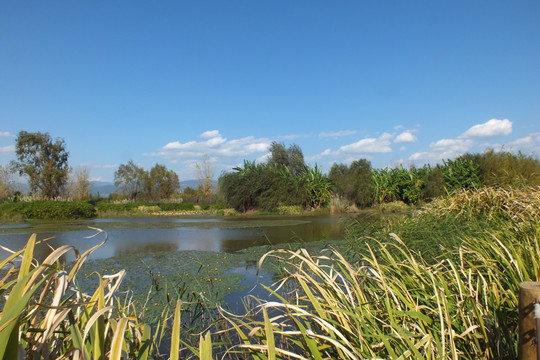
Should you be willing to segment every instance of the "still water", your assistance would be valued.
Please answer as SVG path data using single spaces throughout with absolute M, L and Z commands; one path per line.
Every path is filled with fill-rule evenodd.
M 21 249 L 28 239 L 31 233 L 38 233 L 38 240 L 53 237 L 47 243 L 54 248 L 63 245 L 73 245 L 81 252 L 101 242 L 104 238 L 103 234 L 93 238 L 87 238 L 97 232 L 89 227 L 102 229 L 108 234 L 108 241 L 91 255 L 93 259 L 128 256 L 132 254 L 149 253 L 163 251 L 173 251 L 196 250 L 218 252 L 233 252 L 255 246 L 285 243 L 295 241 L 311 242 L 324 239 L 329 240 L 340 239 L 343 235 L 343 227 L 338 217 L 322 216 L 303 216 L 219 217 L 202 216 L 198 217 L 191 216 L 180 218 L 139 218 L 117 219 L 97 219 L 77 222 L 6 225 L 0 225 L 0 245 L 13 250 Z M 37 247 L 35 256 L 39 260 L 44 259 L 51 250 L 45 244 Z M 64 260 L 71 261 L 75 258 L 71 251 Z M 7 252 L 0 250 L 0 259 L 7 257 Z

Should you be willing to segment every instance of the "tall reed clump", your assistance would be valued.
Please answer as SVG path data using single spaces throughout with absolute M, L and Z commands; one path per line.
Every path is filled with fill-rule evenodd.
M 518 288 L 521 281 L 538 281 L 540 258 L 538 215 L 539 188 L 518 190 L 490 189 L 459 193 L 448 199 L 434 204 L 427 210 L 445 216 L 470 216 L 471 221 L 479 214 L 490 215 L 497 225 L 483 233 L 463 237 L 461 244 L 442 253 L 437 259 L 428 261 L 418 252 L 412 250 L 394 233 L 384 242 L 371 239 L 366 251 L 358 260 L 351 261 L 333 249 L 314 256 L 303 250 L 293 251 L 279 250 L 268 253 L 261 259 L 261 263 L 271 257 L 282 261 L 289 274 L 277 287 L 269 290 L 278 300 L 274 301 L 256 300 L 259 304 L 253 314 L 241 317 L 222 311 L 224 321 L 238 338 L 240 343 L 228 349 L 227 356 L 246 354 L 257 359 L 363 359 L 367 358 L 462 359 L 488 359 L 517 358 Z M 294 290 L 285 297 L 281 291 L 287 285 Z M 444 212 L 444 206 L 456 207 Z M 492 210 L 487 203 L 498 208 Z
M 74 247 L 65 245 L 51 251 L 50 255 L 40 264 L 33 257 L 34 248 L 38 242 L 35 233 L 22 250 L 15 252 L 2 248 L 12 254 L 0 262 L 1 275 L 0 282 L 0 291 L 5 298 L 0 304 L 0 359 L 118 359 L 125 358 L 148 359 L 159 352 L 159 347 L 166 331 L 172 332 L 167 323 L 169 316 L 165 308 L 161 321 L 151 329 L 150 325 L 140 322 L 135 309 L 128 296 L 119 294 L 118 289 L 125 274 L 124 270 L 112 275 L 92 274 L 99 278 L 99 285 L 93 293 L 87 294 L 77 287 L 76 276 L 83 263 L 93 251 L 103 244 L 106 240 L 81 254 Z M 180 339 L 180 311 L 182 304 L 178 301 L 173 315 L 172 339 Z M 69 251 L 75 251 L 76 260 L 69 269 L 64 269 L 58 260 Z M 170 349 L 170 359 L 178 359 L 180 342 L 173 340 Z

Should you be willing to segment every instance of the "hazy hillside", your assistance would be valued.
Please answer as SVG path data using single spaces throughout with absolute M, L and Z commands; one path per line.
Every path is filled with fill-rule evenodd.
M 99 194 L 102 196 L 106 197 L 110 194 L 117 190 L 114 184 L 110 182 L 106 182 L 94 181 L 92 184 L 91 194 L 95 195 Z M 181 181 L 181 191 L 188 187 L 196 188 L 198 184 L 198 180 L 193 179 Z M 214 188 L 217 188 L 217 183 L 218 182 L 214 181 Z

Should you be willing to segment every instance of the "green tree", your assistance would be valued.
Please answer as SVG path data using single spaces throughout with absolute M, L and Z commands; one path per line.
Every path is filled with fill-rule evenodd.
M 446 193 L 445 186 L 445 180 L 443 171 L 441 166 L 437 166 L 433 168 L 428 167 L 429 170 L 426 177 L 422 196 L 423 200 L 428 201 L 441 196 Z
M 372 206 L 374 199 L 374 188 L 371 164 L 369 160 L 363 159 L 358 160 L 354 161 L 348 166 L 344 164 L 338 164 L 334 163 L 330 170 L 328 177 L 333 182 L 336 193 L 359 206 L 364 207 Z
M 155 200 L 166 199 L 171 197 L 180 187 L 180 181 L 178 175 L 172 170 L 167 169 L 164 165 L 157 164 L 150 170 L 147 183 L 147 190 L 151 199 Z
M 20 175 L 26 175 L 29 180 L 29 184 L 32 192 L 37 193 L 46 198 L 52 199 L 61 195 L 65 188 L 69 176 L 68 153 L 63 139 L 56 139 L 54 142 L 48 133 L 20 131 L 16 140 L 16 151 L 17 161 L 13 162 Z
M 275 210 L 277 206 L 284 205 L 304 205 L 306 198 L 306 189 L 302 186 L 301 178 L 292 176 L 287 168 L 284 170 L 275 165 L 267 164 L 256 164 L 255 162 L 245 161 L 243 167 L 234 168 L 234 172 L 223 173 L 220 177 L 218 183 L 218 190 L 220 195 L 225 201 L 229 205 L 240 211 L 246 211 L 254 209 L 259 209 L 269 211 Z
M 274 141 L 270 146 L 269 150 L 270 152 L 270 156 L 268 162 L 269 165 L 277 166 L 278 168 L 283 169 L 287 168 L 294 176 L 298 176 L 305 172 L 307 168 L 304 159 L 303 153 L 301 149 L 298 145 L 294 144 L 290 145 L 287 149 L 283 143 L 278 143 Z
M 318 209 L 326 206 L 330 203 L 332 184 L 330 180 L 316 164 L 315 167 L 309 167 L 303 172 L 301 177 L 296 177 L 300 182 L 302 188 L 306 194 L 306 199 L 303 205 L 307 208 Z
M 139 196 L 144 195 L 145 187 L 147 181 L 148 173 L 142 168 L 136 165 L 133 161 L 130 161 L 126 164 L 121 164 L 118 169 L 114 174 L 114 183 L 119 189 L 123 193 L 129 196 L 131 200 L 135 201 Z

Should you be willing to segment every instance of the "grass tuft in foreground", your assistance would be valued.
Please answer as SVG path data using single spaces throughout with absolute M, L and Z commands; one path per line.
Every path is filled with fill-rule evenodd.
M 461 192 L 433 204 L 417 217 L 404 221 L 417 222 L 423 216 L 436 217 L 451 216 L 484 223 L 486 216 L 493 224 L 483 232 L 475 232 L 473 236 L 461 233 L 459 246 L 445 249 L 437 258 L 425 259 L 420 252 L 412 250 L 400 237 L 392 233 L 385 242 L 368 239 L 367 250 L 352 262 L 333 249 L 314 256 L 304 250 L 292 251 L 278 250 L 268 253 L 261 260 L 261 264 L 269 258 L 280 261 L 290 274 L 269 292 L 280 300 L 274 301 L 255 299 L 259 304 L 253 313 L 239 317 L 223 311 L 223 318 L 240 342 L 228 349 L 228 355 L 241 353 L 259 359 L 275 358 L 286 359 L 324 359 L 331 358 L 350 359 L 383 358 L 446 359 L 517 358 L 518 294 L 519 283 L 523 281 L 537 281 L 540 258 L 538 215 L 538 188 L 511 191 L 487 188 L 476 191 Z M 284 297 L 282 288 L 295 289 Z

